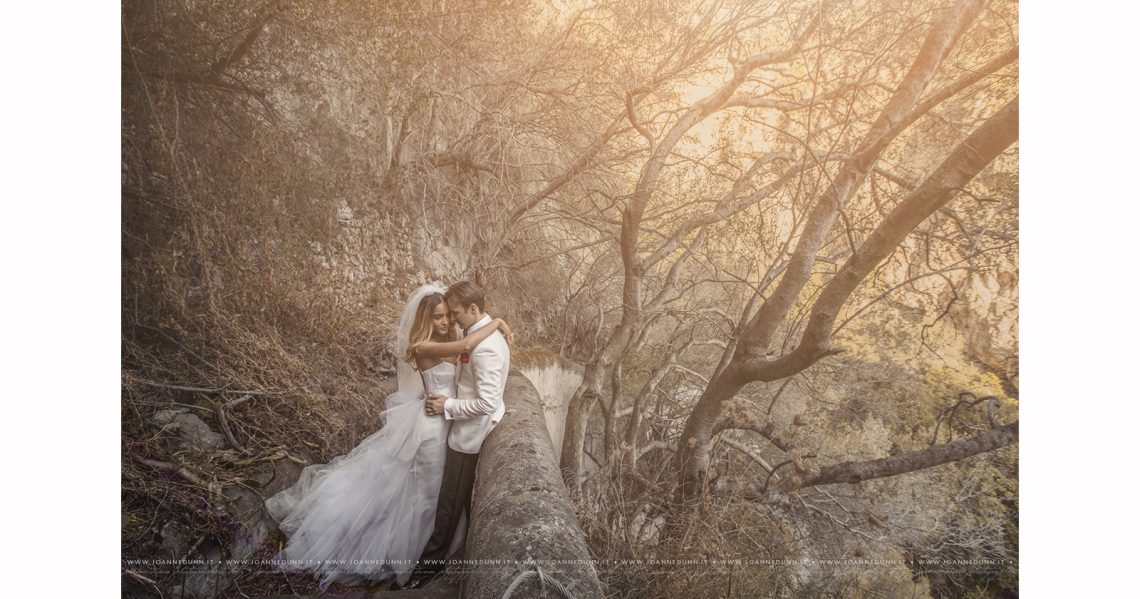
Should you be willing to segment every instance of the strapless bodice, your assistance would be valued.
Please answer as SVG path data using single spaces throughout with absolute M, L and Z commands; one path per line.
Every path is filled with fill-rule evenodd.
M 454 395 L 456 374 L 457 370 L 456 366 L 450 362 L 444 361 L 433 367 L 421 372 L 423 376 L 427 394 L 438 392 L 450 397 Z

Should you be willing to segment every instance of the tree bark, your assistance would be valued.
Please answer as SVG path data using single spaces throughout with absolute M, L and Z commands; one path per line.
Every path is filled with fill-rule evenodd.
M 814 33 L 818 25 L 814 18 L 789 48 L 777 52 L 756 54 L 734 65 L 732 78 L 712 93 L 690 106 L 659 140 L 650 139 L 652 151 L 642 168 L 629 200 L 622 213 L 619 242 L 624 272 L 621 321 L 611 334 L 599 356 L 586 370 L 590 381 L 585 380 L 568 407 L 565 436 L 560 465 L 568 487 L 575 490 L 580 488 L 581 457 L 584 432 L 585 402 L 590 396 L 586 389 L 600 394 L 602 380 L 611 373 L 613 366 L 647 324 L 642 287 L 650 265 L 640 255 L 640 232 L 644 210 L 655 192 L 667 160 L 676 146 L 693 127 L 727 105 L 736 91 L 753 71 L 763 66 L 787 61 L 795 57 L 805 40 Z M 665 283 L 651 304 L 660 306 L 667 297 L 669 288 L 683 264 L 692 254 L 691 248 L 669 270 Z M 703 230 L 691 246 L 702 244 L 707 232 Z
M 812 209 L 786 269 L 777 287 L 745 327 L 728 366 L 710 381 L 690 416 L 678 441 L 677 462 L 680 491 L 676 496 L 682 508 L 700 495 L 709 463 L 713 428 L 718 420 L 722 403 L 732 397 L 748 382 L 778 380 L 801 371 L 831 352 L 828 348 L 811 348 L 784 360 L 768 361 L 766 355 L 769 344 L 810 279 L 819 252 L 828 237 L 841 209 L 860 187 L 880 154 L 904 130 L 900 123 L 913 123 L 915 110 L 929 111 L 933 104 L 919 104 L 922 94 L 938 72 L 941 62 L 986 4 L 985 0 L 965 0 L 948 12 L 934 24 L 912 66 L 848 162 L 844 165 Z
M 979 454 L 995 450 L 1017 442 L 1019 438 L 1019 420 L 1009 424 L 1003 425 L 971 438 L 938 445 L 917 451 L 878 459 L 854 462 L 844 462 L 823 467 L 816 473 L 803 477 L 797 473 L 782 479 L 781 490 L 787 491 L 828 484 L 856 484 L 863 481 L 900 475 L 957 461 Z M 764 480 L 753 478 L 726 483 L 719 479 L 712 494 L 720 496 L 734 496 L 749 500 L 763 500 L 771 489 L 766 487 Z
M 957 461 L 978 454 L 994 450 L 1019 441 L 1019 420 L 974 437 L 930 447 L 922 450 L 869 461 L 848 462 L 822 467 L 817 475 L 807 477 L 799 488 L 826 484 L 841 483 L 855 484 L 862 481 L 893 476 Z
M 814 305 L 802 338 L 795 350 L 777 360 L 764 363 L 754 361 L 749 365 L 751 370 L 779 369 L 784 361 L 797 365 L 829 350 L 832 329 L 838 312 L 863 279 L 881 262 L 923 221 L 944 206 L 982 170 L 1018 139 L 1019 97 L 1015 97 L 956 147 L 943 163 L 901 202 L 872 232 L 824 288 Z

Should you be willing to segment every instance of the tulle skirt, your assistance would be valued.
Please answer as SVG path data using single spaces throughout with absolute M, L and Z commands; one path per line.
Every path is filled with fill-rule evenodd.
M 384 426 L 348 453 L 329 462 L 305 467 L 296 483 L 267 500 L 266 508 L 289 539 L 287 546 L 272 559 L 282 571 L 309 572 L 318 578 L 323 591 L 332 583 L 353 584 L 367 580 L 382 581 L 394 578 L 398 584 L 406 583 L 432 532 L 446 454 L 448 422 L 439 416 L 427 416 L 423 409 L 423 397 L 397 393 L 388 397 L 388 408 L 381 415 Z M 463 516 L 450 546 L 449 555 L 462 546 L 467 525 Z

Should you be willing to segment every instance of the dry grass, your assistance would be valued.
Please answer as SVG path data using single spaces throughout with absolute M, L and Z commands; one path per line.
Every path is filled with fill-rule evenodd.
M 645 476 L 626 476 L 586 485 L 576 504 L 579 519 L 594 558 L 600 561 L 599 575 L 613 597 L 735 597 L 778 596 L 779 589 L 789 589 L 790 566 L 784 565 L 748 565 L 744 560 L 753 559 L 782 560 L 792 555 L 789 539 L 795 538 L 787 516 L 770 507 L 726 497 L 707 497 L 698 504 L 692 513 L 681 516 L 671 513 L 670 496 L 673 482 L 666 480 L 649 485 Z M 652 520 L 664 517 L 668 530 L 655 530 Z M 659 466 L 645 462 L 647 476 Z

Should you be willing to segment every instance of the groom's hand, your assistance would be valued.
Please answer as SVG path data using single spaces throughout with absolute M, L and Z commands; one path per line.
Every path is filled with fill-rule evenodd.
M 447 398 L 444 396 L 437 393 L 432 393 L 426 401 L 425 406 L 426 412 L 429 416 L 442 415 L 444 414 L 444 405 Z

